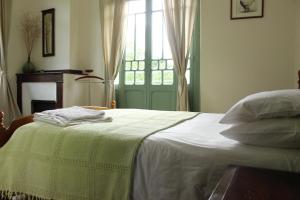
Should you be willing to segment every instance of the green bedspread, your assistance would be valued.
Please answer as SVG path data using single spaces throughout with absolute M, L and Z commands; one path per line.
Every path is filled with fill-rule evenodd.
M 108 123 L 103 123 L 79 125 L 64 128 L 51 125 L 40 122 L 35 122 L 19 128 L 10 140 L 4 147 L 0 149 L 0 187 L 1 195 L 7 195 L 11 197 L 13 193 L 28 194 L 30 198 L 43 199 L 78 199 L 122 200 L 128 200 L 132 182 L 134 159 L 138 148 L 144 138 L 158 131 L 175 125 L 183 121 L 194 117 L 198 113 L 180 112 L 175 112 L 121 109 L 107 111 L 107 115 L 112 116 L 114 122 Z

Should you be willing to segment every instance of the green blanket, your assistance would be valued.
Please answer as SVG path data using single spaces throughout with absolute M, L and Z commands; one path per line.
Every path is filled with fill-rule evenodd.
M 10 197 L 14 194 L 25 194 L 34 199 L 78 199 L 125 200 L 129 199 L 129 195 L 132 184 L 133 168 L 135 156 L 138 148 L 144 138 L 158 131 L 175 125 L 183 121 L 194 117 L 198 113 L 180 112 L 154 111 L 130 109 L 107 111 L 109 116 L 112 116 L 114 122 L 108 123 L 103 123 L 79 125 L 65 128 L 55 126 L 39 122 L 32 123 L 19 128 L 10 140 L 0 151 L 0 194 L 6 196 Z

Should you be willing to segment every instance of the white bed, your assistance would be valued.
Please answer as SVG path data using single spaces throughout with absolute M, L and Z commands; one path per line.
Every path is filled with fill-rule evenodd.
M 141 145 L 136 158 L 131 196 L 132 200 L 207 200 L 227 166 L 231 164 L 243 165 L 282 170 L 287 171 L 300 172 L 300 150 L 294 149 L 266 148 L 240 144 L 240 143 L 226 138 L 219 133 L 231 126 L 218 123 L 224 114 L 206 114 L 204 113 L 171 128 L 160 131 L 146 138 Z M 112 110 L 106 110 L 108 115 Z M 29 118 L 27 123 L 32 121 Z
M 146 138 L 139 150 L 136 160 L 132 199 L 137 200 L 198 200 L 207 199 L 227 166 L 230 164 L 235 164 L 275 169 L 287 171 L 300 172 L 300 150 L 256 147 L 248 145 L 244 145 L 232 140 L 226 138 L 218 133 L 229 127 L 229 125 L 219 124 L 219 120 L 222 118 L 223 114 L 200 114 L 199 116 L 171 128 L 161 131 Z

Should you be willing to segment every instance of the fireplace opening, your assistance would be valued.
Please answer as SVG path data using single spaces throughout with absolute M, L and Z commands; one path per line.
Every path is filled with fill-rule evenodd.
M 56 109 L 56 101 L 42 100 L 32 100 L 31 103 L 31 111 L 32 113 L 45 111 L 46 110 L 51 110 Z

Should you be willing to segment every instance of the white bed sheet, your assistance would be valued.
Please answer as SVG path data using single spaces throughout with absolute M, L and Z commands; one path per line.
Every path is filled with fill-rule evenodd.
M 257 147 L 248 145 L 244 145 L 232 140 L 226 138 L 218 133 L 229 127 L 229 125 L 219 124 L 219 120 L 222 118 L 223 114 L 204 114 L 199 115 L 193 119 L 180 124 L 174 127 L 161 131 L 146 138 L 139 150 L 136 161 L 132 198 L 135 200 L 195 200 L 208 199 L 213 189 L 228 165 L 233 164 L 275 169 L 296 172 L 300 172 L 300 150 L 282 149 Z

